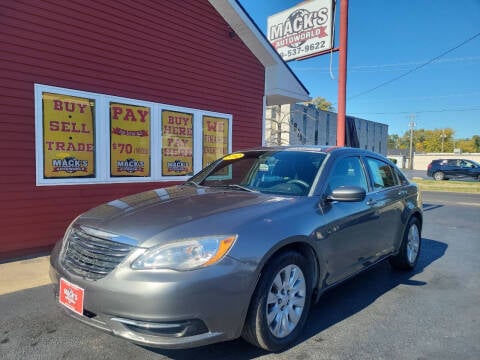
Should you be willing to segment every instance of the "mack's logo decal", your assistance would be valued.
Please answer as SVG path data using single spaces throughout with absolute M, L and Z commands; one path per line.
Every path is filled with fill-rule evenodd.
M 138 171 L 143 172 L 144 170 L 144 161 L 139 161 L 132 159 L 127 159 L 125 160 L 118 160 L 117 163 L 117 171 L 120 172 L 124 172 L 133 173 Z
M 71 304 L 75 304 L 78 299 L 78 295 L 71 289 L 64 289 L 63 292 L 64 297 L 67 302 Z
M 175 160 L 174 162 L 168 162 L 167 164 L 167 168 L 169 172 L 184 172 L 189 170 L 189 163 L 187 162 L 183 162 L 179 160 Z
M 275 48 L 287 46 L 291 48 L 296 48 L 301 46 L 308 40 L 314 38 L 320 38 L 328 36 L 327 31 L 327 26 L 323 26 L 329 20 L 329 13 L 328 8 L 324 7 L 316 11 L 309 11 L 305 9 L 298 9 L 291 13 L 283 23 L 274 24 L 269 30 L 269 39 Z
M 87 171 L 88 167 L 88 160 L 80 160 L 73 157 L 67 157 L 63 159 L 53 159 L 52 162 L 53 172 L 58 172 L 63 171 L 68 173 L 83 172 Z

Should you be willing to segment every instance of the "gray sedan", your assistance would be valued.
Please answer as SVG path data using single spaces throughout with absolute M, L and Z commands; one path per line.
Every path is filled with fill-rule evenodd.
M 73 221 L 52 252 L 50 275 L 55 284 L 59 305 L 70 315 L 83 322 L 139 344 L 167 348 L 186 348 L 242 337 L 250 343 L 270 351 L 278 351 L 292 345 L 306 323 L 310 306 L 329 288 L 387 258 L 395 269 L 411 270 L 419 258 L 421 242 L 422 208 L 420 192 L 391 162 L 376 153 L 350 148 L 318 147 L 280 147 L 256 149 L 227 155 L 213 163 L 182 185 L 158 189 L 112 201 L 86 212 Z

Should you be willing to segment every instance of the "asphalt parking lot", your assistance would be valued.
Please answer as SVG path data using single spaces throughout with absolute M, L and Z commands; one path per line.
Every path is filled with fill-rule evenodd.
M 416 178 L 427 179 L 433 179 L 429 177 L 428 178 L 427 171 L 425 170 L 414 170 L 402 169 L 402 172 L 410 179 Z
M 478 359 L 480 352 L 480 264 L 478 257 L 480 250 L 480 195 L 443 193 L 424 193 L 425 223 L 423 233 L 423 247 L 418 266 L 413 273 L 394 272 L 386 261 L 327 293 L 311 311 L 307 328 L 297 345 L 282 353 L 270 355 L 239 340 L 189 350 L 173 351 L 143 348 L 81 324 L 64 315 L 55 303 L 50 284 L 0 295 L 0 359 L 193 359 L 422 359 Z

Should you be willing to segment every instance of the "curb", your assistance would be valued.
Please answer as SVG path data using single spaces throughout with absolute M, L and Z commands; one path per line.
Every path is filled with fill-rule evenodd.
M 0 295 L 7 294 L 40 286 L 46 285 L 52 283 L 49 276 L 50 256 L 43 256 L 24 260 L 5 263 L 0 263 Z

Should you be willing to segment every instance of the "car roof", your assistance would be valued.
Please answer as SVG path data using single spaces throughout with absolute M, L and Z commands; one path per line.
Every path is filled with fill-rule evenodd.
M 290 151 L 294 152 L 296 151 L 303 152 L 308 151 L 312 152 L 329 153 L 337 155 L 345 154 L 351 154 L 375 156 L 380 157 L 386 159 L 386 157 L 380 154 L 371 151 L 358 148 L 346 147 L 333 146 L 315 145 L 291 145 L 287 146 L 274 146 L 260 147 L 246 150 L 243 152 L 252 151 Z

